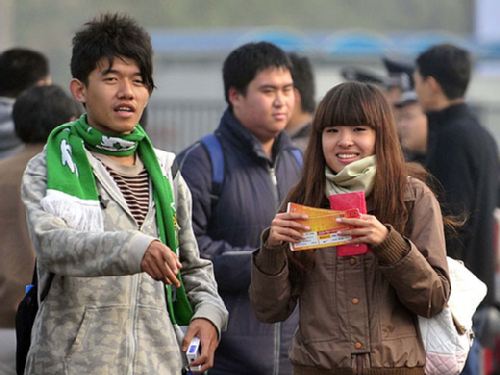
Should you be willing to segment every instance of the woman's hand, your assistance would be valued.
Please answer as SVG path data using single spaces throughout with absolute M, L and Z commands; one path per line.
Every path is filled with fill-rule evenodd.
M 308 218 L 308 216 L 304 214 L 294 213 L 288 213 L 278 213 L 273 220 L 271 224 L 269 236 L 265 245 L 272 247 L 281 245 L 284 242 L 298 243 L 303 237 L 303 232 L 307 231 L 311 228 L 300 223 L 300 220 L 304 220 Z
M 348 242 L 352 244 L 357 243 L 365 243 L 372 246 L 376 246 L 383 242 L 387 236 L 388 230 L 374 215 L 361 214 L 360 218 L 339 218 L 336 220 L 340 223 L 346 224 L 355 228 L 343 230 L 339 234 L 346 235 L 350 235 L 354 238 Z

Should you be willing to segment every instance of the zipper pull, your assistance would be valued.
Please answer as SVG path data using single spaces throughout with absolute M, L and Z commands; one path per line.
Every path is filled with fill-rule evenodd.
M 277 186 L 277 182 L 276 171 L 274 167 L 270 167 L 269 170 L 269 171 L 273 185 L 273 186 Z

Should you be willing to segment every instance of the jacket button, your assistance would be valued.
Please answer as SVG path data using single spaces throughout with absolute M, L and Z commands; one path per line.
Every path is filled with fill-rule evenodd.
M 350 263 L 351 265 L 355 265 L 357 262 L 356 258 L 352 257 L 350 259 Z
M 351 302 L 352 302 L 353 305 L 357 305 L 359 303 L 359 299 L 357 298 L 352 298 Z
M 359 350 L 360 349 L 363 347 L 362 343 L 358 342 L 356 342 L 354 346 L 354 348 Z

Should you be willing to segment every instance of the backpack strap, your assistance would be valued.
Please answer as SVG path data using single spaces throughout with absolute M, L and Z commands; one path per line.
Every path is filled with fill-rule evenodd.
M 303 157 L 302 152 L 298 149 L 292 149 L 291 151 L 296 160 L 297 164 L 298 164 L 299 168 L 302 168 L 303 164 Z
M 208 154 L 211 162 L 212 170 L 212 188 L 211 193 L 214 200 L 217 201 L 221 193 L 224 180 L 225 169 L 224 162 L 224 156 L 223 152 L 222 147 L 219 140 L 215 134 L 211 133 L 212 134 L 208 134 L 201 138 L 200 142 L 204 147 Z
M 41 293 L 41 301 L 43 301 L 48 294 L 49 291 L 51 286 L 52 281 L 55 275 L 54 273 L 49 273 L 49 277 L 47 281 L 47 283 Z M 33 270 L 32 282 L 30 288 L 31 288 L 36 286 L 38 289 L 38 284 L 37 265 L 37 261 L 35 258 L 34 272 Z

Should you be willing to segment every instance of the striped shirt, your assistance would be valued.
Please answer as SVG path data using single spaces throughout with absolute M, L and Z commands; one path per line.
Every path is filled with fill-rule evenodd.
M 94 154 L 102 163 L 119 188 L 133 217 L 137 223 L 139 227 L 143 224 L 149 209 L 150 201 L 150 182 L 149 175 L 140 159 L 136 157 L 136 163 L 132 166 L 127 166 L 119 165 L 116 161 L 101 154 Z

